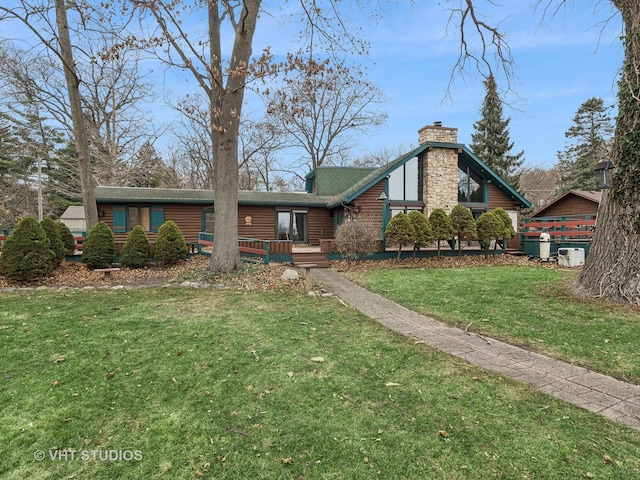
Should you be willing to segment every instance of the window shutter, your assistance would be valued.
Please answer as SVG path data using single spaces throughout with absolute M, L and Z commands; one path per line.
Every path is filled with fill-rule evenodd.
M 160 205 L 156 205 L 151 207 L 151 232 L 158 232 L 159 228 L 164 224 L 164 206 Z
M 124 233 L 127 231 L 126 224 L 126 209 L 124 205 L 113 205 L 113 222 L 112 229 L 114 233 Z

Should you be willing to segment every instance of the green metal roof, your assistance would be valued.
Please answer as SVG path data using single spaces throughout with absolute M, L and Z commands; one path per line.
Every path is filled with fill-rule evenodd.
M 100 186 L 95 189 L 96 202 L 123 203 L 128 202 L 163 203 L 213 204 L 213 190 L 177 189 L 133 187 L 108 187 Z M 238 191 L 238 204 L 243 205 L 276 205 L 307 206 L 326 206 L 328 198 L 306 193 L 269 192 L 253 191 Z
M 497 174 L 476 156 L 469 148 L 462 144 L 434 142 L 427 142 L 387 164 L 375 170 L 345 191 L 330 198 L 327 207 L 332 208 L 344 203 L 350 203 L 361 194 L 383 179 L 396 169 L 404 164 L 430 147 L 460 149 L 462 160 L 481 175 L 487 180 L 491 180 L 495 186 L 513 200 L 519 202 L 522 208 L 527 208 L 531 207 L 531 203 L 527 200 L 518 192 L 509 185 Z
M 320 167 L 306 175 L 308 182 L 316 177 L 318 193 L 300 193 L 245 191 L 238 191 L 238 204 L 244 205 L 319 206 L 333 208 L 345 203 L 349 203 L 408 161 L 430 147 L 460 149 L 460 158 L 479 174 L 491 182 L 508 197 L 517 202 L 524 208 L 530 208 L 532 204 L 477 157 L 469 148 L 462 144 L 434 142 L 427 142 L 381 167 L 375 169 L 360 167 Z M 213 204 L 213 190 L 207 190 L 126 187 L 96 187 L 95 195 L 98 202 L 122 203 L 128 202 Z
M 306 177 L 308 181 L 315 179 L 316 188 L 315 193 L 320 196 L 330 196 L 337 195 L 345 191 L 376 169 L 375 167 L 355 167 L 321 166 L 310 172 Z

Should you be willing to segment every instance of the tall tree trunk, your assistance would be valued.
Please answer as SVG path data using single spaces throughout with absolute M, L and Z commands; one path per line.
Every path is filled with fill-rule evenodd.
M 60 56 L 63 62 L 64 70 L 71 110 L 80 179 L 87 231 L 98 223 L 98 215 L 95 197 L 95 185 L 91 171 L 89 149 L 79 87 L 80 82 L 76 72 L 67 18 L 67 12 L 64 0 L 55 0 L 56 23 L 58 31 L 60 48 Z
M 618 109 L 612 162 L 616 165 L 613 189 L 604 192 L 598 212 L 597 224 L 589 254 L 582 272 L 574 287 L 574 291 L 580 295 L 605 298 L 615 301 L 640 305 L 640 3 L 636 0 L 613 0 L 612 3 L 621 11 L 625 27 L 625 59 L 618 94 Z
M 212 87 L 210 95 L 211 107 L 211 126 L 214 156 L 214 190 L 215 240 L 209 268 L 214 271 L 228 272 L 240 268 L 241 262 L 238 246 L 238 189 L 239 183 L 238 160 L 238 142 L 241 112 L 249 63 L 252 51 L 252 44 L 261 0 L 244 0 L 242 10 L 235 26 L 235 38 L 225 85 L 221 59 L 221 44 L 220 19 L 218 0 L 209 0 L 209 27 Z

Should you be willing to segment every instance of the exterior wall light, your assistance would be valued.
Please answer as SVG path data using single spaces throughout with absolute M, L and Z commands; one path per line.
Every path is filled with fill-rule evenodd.
M 596 177 L 596 188 L 599 190 L 613 188 L 613 173 L 615 169 L 615 165 L 609 161 L 603 161 L 605 162 L 600 162 L 595 166 L 594 170 Z

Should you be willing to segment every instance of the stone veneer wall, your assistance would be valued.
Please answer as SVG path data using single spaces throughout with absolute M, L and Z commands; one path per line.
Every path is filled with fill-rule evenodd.
M 419 137 L 419 145 L 429 142 L 457 143 L 457 128 L 448 127 L 444 127 L 436 125 L 429 125 L 422 128 L 418 131 Z
M 442 148 L 434 146 L 425 150 L 423 158 L 424 171 L 423 198 L 425 205 L 425 213 L 428 217 L 435 208 L 443 208 L 448 214 L 458 202 L 458 148 Z M 419 143 L 423 144 L 427 142 L 457 143 L 457 129 L 435 125 L 423 127 L 419 132 Z

